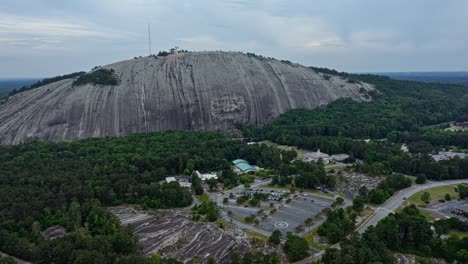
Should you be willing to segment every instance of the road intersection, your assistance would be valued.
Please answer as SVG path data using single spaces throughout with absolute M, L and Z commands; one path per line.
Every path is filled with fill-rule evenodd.
M 455 184 L 468 183 L 468 179 L 462 179 L 458 180 L 450 180 L 434 182 L 435 181 L 430 181 L 424 184 L 415 185 L 399 191 L 389 198 L 385 203 L 378 207 L 374 208 L 374 213 L 356 228 L 356 231 L 362 234 L 371 226 L 375 226 L 378 222 L 387 216 L 392 213 L 402 205 L 405 200 L 417 192 L 436 187 Z M 247 224 L 232 218 L 224 210 L 220 210 L 220 215 L 224 221 L 234 224 L 239 228 L 246 229 L 259 233 L 266 236 L 270 236 L 271 232 L 258 228 L 253 225 Z M 304 264 L 319 260 L 324 255 L 325 251 L 324 250 L 314 254 L 307 258 L 297 262 L 294 264 Z M 215 201 L 220 208 L 224 208 L 223 200 L 223 196 L 212 193 L 210 198 Z M 261 186 L 268 185 L 272 180 L 263 180 L 261 181 L 257 181 L 251 185 L 252 190 L 258 188 Z M 225 192 L 224 195 L 228 195 L 232 193 L 243 191 L 244 187 L 242 185 Z M 278 228 L 282 228 L 285 223 L 278 223 Z M 332 248 L 339 248 L 339 244 L 334 244 Z M 350 205 L 350 201 L 346 200 L 346 205 Z
M 381 220 L 400 207 L 407 198 L 420 191 L 436 187 L 455 184 L 468 183 L 468 179 L 462 179 L 458 180 L 450 180 L 434 182 L 435 181 L 430 181 L 424 184 L 415 185 L 405 189 L 401 190 L 396 193 L 383 204 L 375 209 L 374 213 L 355 230 L 361 234 L 364 233 L 369 226 L 374 226 Z M 325 251 L 321 251 L 305 259 L 295 262 L 295 264 L 306 264 L 315 261 L 319 260 L 324 255 Z M 339 248 L 339 244 L 336 244 L 331 247 L 335 248 Z

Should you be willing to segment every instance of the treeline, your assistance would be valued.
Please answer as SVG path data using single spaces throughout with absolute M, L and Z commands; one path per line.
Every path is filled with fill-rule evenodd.
M 431 152 L 435 149 L 442 147 L 449 146 L 456 146 L 463 149 L 468 149 L 468 132 L 458 131 L 450 132 L 452 131 L 444 131 L 441 129 L 427 128 L 423 128 L 415 132 L 399 132 L 395 131 L 391 133 L 387 136 L 390 141 L 397 143 L 405 143 L 409 144 L 410 149 L 414 154 L 419 152 L 426 153 Z M 410 147 L 420 145 L 427 147 L 424 149 L 413 149 Z
M 387 77 L 371 75 L 354 75 L 344 74 L 352 78 L 372 84 L 377 88 L 379 92 L 374 92 L 374 101 L 363 103 L 356 102 L 350 99 L 340 99 L 317 111 L 293 110 L 286 113 L 281 116 L 271 124 L 259 129 L 251 126 L 245 128 L 246 135 L 253 138 L 262 137 L 292 141 L 296 138 L 319 136 L 334 137 L 344 137 L 356 139 L 380 139 L 385 138 L 393 131 L 418 131 L 420 127 L 456 120 L 468 119 L 468 87 L 448 84 L 435 84 L 393 80 Z
M 82 71 L 80 72 L 76 72 L 59 76 L 44 79 L 36 82 L 28 86 L 24 86 L 19 89 L 13 89 L 8 95 L 8 96 L 12 96 L 18 93 L 36 88 L 45 85 L 62 80 L 71 78 L 75 78 L 83 75 L 87 73 Z
M 349 209 L 340 208 L 335 210 L 330 210 L 327 215 L 327 220 L 318 228 L 317 233 L 321 236 L 325 237 L 329 243 L 333 244 L 339 242 L 352 232 L 353 232 L 355 226 L 355 222 L 357 215 L 356 213 Z
M 349 78 L 373 84 L 380 91 L 373 93 L 374 100 L 370 102 L 356 102 L 350 99 L 340 99 L 323 108 L 315 110 L 292 110 L 282 115 L 272 123 L 262 127 L 248 126 L 243 127 L 245 136 L 254 140 L 269 140 L 282 144 L 294 146 L 314 151 L 318 149 L 329 154 L 346 153 L 351 154 L 351 160 L 358 159 L 365 161 L 357 170 L 375 175 L 388 174 L 395 172 L 413 175 L 424 174 L 427 178 L 436 180 L 462 178 L 468 177 L 468 163 L 467 159 L 436 162 L 426 154 L 444 147 L 455 146 L 461 148 L 468 148 L 468 132 L 450 132 L 426 127 L 455 120 L 468 120 L 468 87 L 449 84 L 435 84 L 393 80 L 387 77 L 368 75 L 354 75 L 339 73 L 344 78 Z M 423 151 L 421 155 L 409 155 L 402 152 L 398 143 L 409 143 L 413 152 Z M 334 71 L 326 69 L 314 69 L 326 74 L 338 74 Z M 373 139 L 373 142 L 367 143 L 363 139 Z
M 264 167 L 275 168 L 289 162 L 294 156 L 287 157 L 287 152 L 263 145 L 249 146 L 231 141 L 219 133 L 175 132 L 134 135 L 121 138 L 96 139 L 67 143 L 52 143 L 40 142 L 24 145 L 7 147 L 0 149 L 0 181 L 2 207 L 10 219 L 24 220 L 45 208 L 59 208 L 64 204 L 74 199 L 79 201 L 94 198 L 106 205 L 115 205 L 123 203 L 140 203 L 155 208 L 162 208 L 188 205 L 191 201 L 187 192 L 176 184 L 156 184 L 167 176 L 188 173 L 194 170 L 207 171 L 230 171 L 230 160 L 241 157 L 252 163 Z M 230 173 L 222 176 L 221 180 L 228 180 L 235 185 L 239 180 L 237 176 Z M 14 208 L 27 206 L 21 210 Z
M 289 184 L 300 189 L 315 189 L 319 187 L 332 188 L 336 187 L 336 179 L 332 176 L 327 174 L 322 163 L 308 163 L 301 161 L 297 160 L 290 164 L 283 164 L 277 169 L 277 173 L 273 175 L 271 185 L 278 185 L 283 187 Z
M 416 207 L 414 205 L 404 208 L 401 213 L 392 214 L 380 221 L 376 227 L 370 227 L 361 237 L 356 234 L 340 243 L 340 250 L 334 249 L 327 249 L 325 254 L 322 259 L 323 263 L 349 264 L 368 263 L 379 263 L 390 264 L 396 262 L 391 252 L 398 252 L 411 254 L 415 254 L 421 257 L 428 257 L 443 258 L 450 262 L 467 263 L 468 259 L 468 255 L 466 250 L 468 247 L 468 238 L 459 238 L 455 236 L 445 240 L 440 238 L 440 236 L 434 236 L 430 223 L 421 215 Z M 451 225 L 451 223 L 441 225 Z
M 89 203 L 99 202 L 99 206 L 113 206 L 126 203 L 137 204 L 147 208 L 160 208 L 183 207 L 192 204 L 191 188 L 182 188 L 177 182 L 159 184 L 167 176 L 190 173 L 194 170 L 204 171 L 230 171 L 231 161 L 238 158 L 243 158 L 262 167 L 277 169 L 284 164 L 289 164 L 296 154 L 263 145 L 248 145 L 231 140 L 216 132 L 180 132 L 172 131 L 163 133 L 139 134 L 118 138 L 104 138 L 62 143 L 35 142 L 23 145 L 0 147 L 0 231 L 7 239 L 5 244 L 0 244 L 0 250 L 20 258 L 37 261 L 43 259 L 56 250 L 49 247 L 39 250 L 43 255 L 36 253 L 36 246 L 52 245 L 60 251 L 62 246 L 67 248 L 66 254 L 72 257 L 74 251 L 83 251 L 79 255 L 95 255 L 98 261 L 102 255 L 116 264 L 115 258 L 110 256 L 131 254 L 118 251 L 100 252 L 100 245 L 107 246 L 106 241 L 112 241 L 114 235 L 120 234 L 121 230 L 116 220 L 104 211 L 89 210 Z M 67 232 L 78 237 L 66 237 L 53 242 L 44 241 L 39 232 L 53 225 L 61 225 L 67 228 Z M 221 176 L 221 180 L 228 181 L 233 186 L 239 183 L 239 176 L 229 173 Z M 93 230 L 95 225 L 102 225 L 115 231 L 103 234 Z M 211 219 L 213 215 L 212 210 L 207 210 L 207 217 Z M 53 263 L 54 259 L 47 259 L 44 263 Z M 70 258 L 70 263 L 78 260 Z
M 68 207 L 64 206 L 61 211 L 47 212 L 41 220 L 42 224 L 51 225 L 60 224 L 67 227 L 68 235 L 52 240 L 46 240 L 41 237 L 39 226 L 35 221 L 31 231 L 16 221 L 1 221 L 0 226 L 0 251 L 27 260 L 42 263 L 132 263 L 132 258 L 139 258 L 139 249 L 132 237 L 131 230 L 120 227 L 118 220 L 106 210 L 102 209 L 98 201 L 94 200 L 83 203 L 72 202 Z
M 401 190 L 407 188 L 411 186 L 411 179 L 401 174 L 394 174 L 388 176 L 378 185 L 376 189 L 374 189 L 367 193 L 365 187 L 360 189 L 359 195 L 362 200 L 370 202 L 376 204 L 381 204 L 394 194 L 396 191 Z

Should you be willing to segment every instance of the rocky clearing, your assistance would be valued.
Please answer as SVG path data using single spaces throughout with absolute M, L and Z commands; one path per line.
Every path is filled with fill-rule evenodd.
M 353 173 L 342 171 L 341 174 L 335 174 L 337 181 L 336 192 L 343 194 L 346 198 L 351 199 L 355 197 L 359 194 L 359 190 L 362 186 L 366 186 L 368 190 L 375 189 L 378 185 L 385 177 L 381 176 L 370 176 L 360 173 Z
M 183 209 L 144 211 L 136 209 L 132 206 L 117 206 L 109 209 L 120 220 L 123 225 L 130 225 L 134 230 L 135 238 L 143 248 L 143 254 L 147 255 L 156 254 L 181 260 L 187 263 L 191 263 L 196 256 L 205 261 L 208 257 L 213 256 L 220 263 L 227 263 L 234 252 L 244 253 L 252 248 L 250 241 L 246 234 L 240 230 L 222 230 L 213 223 L 194 222 L 189 219 L 189 213 L 188 209 Z

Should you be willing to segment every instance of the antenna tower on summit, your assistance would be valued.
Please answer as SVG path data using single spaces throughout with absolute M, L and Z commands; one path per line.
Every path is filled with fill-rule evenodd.
M 148 22 L 148 35 L 149 53 L 150 57 L 152 55 L 151 42 L 151 32 L 150 25 Z

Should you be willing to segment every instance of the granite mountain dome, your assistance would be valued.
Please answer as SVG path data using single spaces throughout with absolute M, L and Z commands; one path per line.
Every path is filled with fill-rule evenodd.
M 238 124 L 264 124 L 290 109 L 300 108 L 311 109 L 327 104 L 339 98 L 348 97 L 361 101 L 369 100 L 368 92 L 374 89 L 371 85 L 358 82 L 351 82 L 338 76 L 328 76 L 303 66 L 273 59 L 239 53 L 223 52 L 190 52 L 170 55 L 166 57 L 147 57 L 119 62 L 102 67 L 104 69 L 112 69 L 119 80 L 117 85 L 97 85 L 90 83 L 79 85 L 72 85 L 76 78 L 62 80 L 14 95 L 7 102 L 0 106 L 0 144 L 18 144 L 33 139 L 56 141 L 67 141 L 91 137 L 120 136 L 129 134 L 173 129 L 186 130 L 206 130 L 229 129 Z

